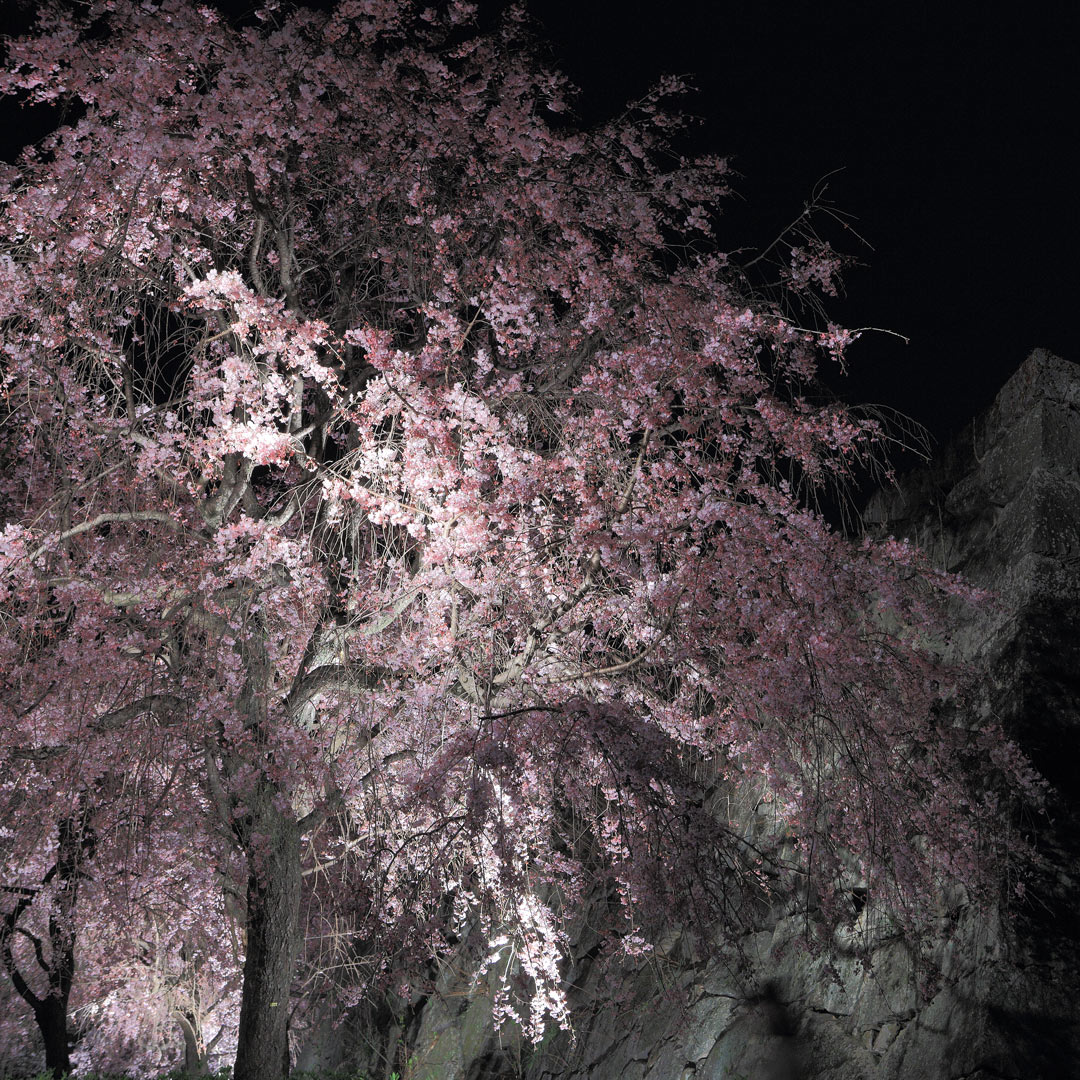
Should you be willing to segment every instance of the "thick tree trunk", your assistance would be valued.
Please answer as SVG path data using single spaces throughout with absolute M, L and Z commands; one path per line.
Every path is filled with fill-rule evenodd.
M 35 1019 L 44 1042 L 46 1070 L 58 1080 L 71 1071 L 67 1019 L 67 1001 L 53 996 L 48 996 L 41 1001 L 39 1006 L 34 1009 Z
M 252 836 L 251 868 L 247 894 L 247 938 L 236 1063 L 233 1080 L 283 1080 L 288 1072 L 287 1016 L 297 950 L 301 878 L 299 828 L 295 819 L 274 809 L 268 796 L 261 807 Z

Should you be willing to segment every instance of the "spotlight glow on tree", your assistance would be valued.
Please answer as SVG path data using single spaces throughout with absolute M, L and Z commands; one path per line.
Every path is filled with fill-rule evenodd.
M 516 12 L 491 36 L 475 33 L 467 4 L 420 11 L 402 0 L 344 0 L 332 14 L 271 9 L 241 28 L 184 1 L 102 1 L 77 14 L 45 3 L 35 35 L 10 43 L 0 92 L 84 108 L 0 177 L 3 438 L 0 498 L 0 764 L 2 963 L 59 1073 L 78 1034 L 96 1064 L 163 1064 L 181 1044 L 197 1060 L 213 1037 L 237 1047 L 236 1080 L 282 1076 L 299 968 L 357 996 L 450 947 L 468 923 L 516 957 L 519 982 L 496 997 L 497 1020 L 514 1015 L 531 1037 L 569 1020 L 560 975 L 564 916 L 599 886 L 616 897 L 610 928 L 629 953 L 677 910 L 735 929 L 747 901 L 765 888 L 813 895 L 825 928 L 854 919 L 843 889 L 852 872 L 904 924 L 914 926 L 945 879 L 991 890 L 1001 852 L 995 807 L 978 795 L 980 769 L 1035 792 L 1023 760 L 996 730 L 972 733 L 943 722 L 936 706 L 955 679 L 934 652 L 950 583 L 901 544 L 851 545 L 807 508 L 806 492 L 846 477 L 875 450 L 876 424 L 806 397 L 819 363 L 838 361 L 851 334 L 798 328 L 778 305 L 755 298 L 716 247 L 711 224 L 727 184 L 722 160 L 681 160 L 672 150 L 674 81 L 595 130 L 573 125 L 565 81 L 535 60 Z M 776 833 L 755 846 L 709 795 L 748 784 L 775 808 Z M 836 253 L 813 245 L 793 251 L 788 289 L 832 286 Z M 352 942 L 339 970 L 311 943 L 344 919 Z M 138 1032 L 160 1025 L 155 1061 Z

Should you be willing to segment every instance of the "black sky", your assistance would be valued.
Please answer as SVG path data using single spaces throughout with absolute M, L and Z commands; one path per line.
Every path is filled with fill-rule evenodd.
M 867 334 L 850 352 L 850 376 L 834 387 L 848 400 L 881 402 L 911 415 L 943 439 L 984 405 L 1036 344 L 1080 363 L 1077 329 L 1080 177 L 1077 112 L 1080 3 L 990 4 L 969 0 L 848 2 L 777 0 L 527 0 L 559 65 L 581 89 L 577 113 L 588 122 L 616 113 L 664 73 L 690 75 L 699 89 L 686 106 L 703 119 L 685 149 L 727 155 L 737 172 L 734 197 L 720 222 L 720 244 L 726 250 L 764 246 L 798 213 L 819 179 L 832 172 L 827 195 L 874 249 L 862 248 L 843 233 L 829 237 L 868 265 L 848 273 L 846 298 L 830 303 L 829 315 L 846 326 L 882 326 L 912 339 L 909 345 L 882 334 Z M 485 22 L 507 6 L 509 0 L 478 0 Z M 0 0 L 0 18 L 12 30 L 13 0 Z M 14 121 L 5 108 L 0 123 Z
M 868 265 L 849 273 L 846 300 L 829 306 L 838 323 L 886 327 L 911 338 L 911 345 L 883 335 L 866 335 L 852 350 L 850 375 L 837 389 L 850 400 L 882 402 L 911 415 L 942 439 L 986 405 L 1034 345 L 1080 363 L 1080 335 L 1077 330 L 1080 241 L 1079 5 L 1059 3 L 992 4 L 958 0 L 843 3 L 782 0 L 578 0 L 527 0 L 564 71 L 583 89 L 578 111 L 589 119 L 612 113 L 664 73 L 691 75 L 700 92 L 687 103 L 703 119 L 692 146 L 727 156 L 741 176 L 734 185 L 740 197 L 720 221 L 722 248 L 765 245 L 797 214 L 818 180 L 835 169 L 827 194 L 875 250 L 846 245 Z

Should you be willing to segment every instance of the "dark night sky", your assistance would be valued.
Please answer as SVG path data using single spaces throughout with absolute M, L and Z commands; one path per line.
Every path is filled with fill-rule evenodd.
M 700 91 L 686 105 L 703 119 L 686 148 L 727 155 L 740 176 L 719 232 L 726 250 L 766 245 L 798 212 L 820 178 L 833 171 L 827 195 L 875 250 L 832 235 L 868 265 L 848 273 L 846 299 L 829 304 L 830 317 L 848 326 L 883 326 L 911 338 L 910 345 L 881 334 L 868 335 L 851 349 L 851 375 L 835 387 L 847 400 L 884 402 L 916 418 L 942 439 L 985 405 L 1033 346 L 1044 345 L 1066 358 L 1080 362 L 1077 322 L 1080 170 L 1077 163 L 1078 24 L 1076 0 L 996 6 L 967 0 L 892 3 L 777 0 L 527 0 L 559 65 L 582 90 L 577 113 L 588 121 L 616 112 L 663 73 L 691 75 Z M 479 0 L 485 18 L 507 6 L 507 0 Z
M 959 0 L 926 3 L 655 0 L 528 0 L 565 72 L 583 89 L 578 111 L 587 118 L 613 112 L 663 73 L 692 75 L 699 91 L 688 107 L 703 119 L 692 146 L 726 155 L 740 175 L 730 211 L 720 222 L 722 248 L 766 245 L 799 211 L 819 178 L 841 168 L 829 181 L 829 197 L 874 249 L 846 246 L 867 265 L 848 273 L 846 300 L 829 305 L 830 315 L 847 326 L 883 326 L 911 338 L 910 345 L 882 334 L 866 335 L 851 351 L 850 376 L 835 387 L 849 400 L 882 402 L 915 417 L 942 439 L 986 405 L 1034 345 L 1080 363 L 1080 335 L 1077 331 L 1080 167 L 1078 4 L 995 5 Z

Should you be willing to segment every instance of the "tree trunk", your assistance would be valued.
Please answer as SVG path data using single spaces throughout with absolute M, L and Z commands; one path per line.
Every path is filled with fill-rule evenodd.
M 251 836 L 250 868 L 247 893 L 246 946 L 237 1053 L 233 1080 L 284 1080 L 288 1073 L 287 1017 L 297 949 L 301 879 L 299 826 L 294 818 L 273 808 L 271 787 L 267 783 Z
M 44 1043 L 46 1070 L 58 1080 L 71 1071 L 67 1021 L 67 1001 L 51 995 L 41 1000 L 40 1005 L 34 1008 L 35 1019 Z
M 16 963 L 12 945 L 20 918 L 33 904 L 39 890 L 25 889 L 13 910 L 6 915 L 0 925 L 0 959 L 17 992 L 31 1008 L 44 1044 L 47 1070 L 58 1079 L 70 1070 L 70 1044 L 67 1020 L 68 1004 L 73 980 L 76 933 L 76 910 L 81 860 L 93 851 L 94 837 L 88 822 L 88 814 L 84 807 L 79 813 L 60 820 L 58 831 L 57 860 L 42 878 L 42 887 L 56 881 L 56 889 L 48 915 L 48 954 L 40 939 L 26 930 L 22 930 L 33 943 L 35 961 L 47 980 L 47 991 L 39 997 Z
M 176 1012 L 177 1022 L 181 1028 L 184 1040 L 184 1056 L 183 1075 L 187 1077 L 203 1077 L 209 1075 L 208 1058 L 202 1033 L 200 1020 L 195 1011 Z

